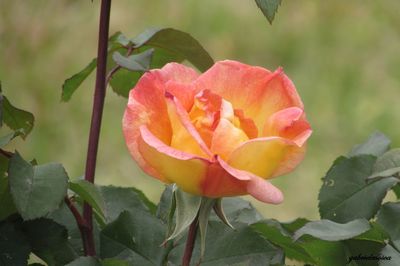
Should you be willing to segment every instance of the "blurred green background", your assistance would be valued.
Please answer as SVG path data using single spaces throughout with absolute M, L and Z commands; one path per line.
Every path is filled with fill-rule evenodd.
M 307 157 L 303 164 L 292 174 L 277 178 L 273 182 L 282 189 L 285 195 L 284 204 L 273 206 L 255 203 L 264 215 L 285 221 L 299 217 L 318 218 L 317 197 L 322 177 L 336 157 L 347 152 L 353 144 L 361 142 L 375 129 L 379 129 L 393 139 L 393 146 L 400 145 L 400 18 L 400 1 L 345 0 L 331 1 L 283 1 L 273 25 L 269 25 L 252 0 L 178 0 L 158 1 L 136 0 L 113 0 L 110 33 L 120 30 L 131 38 L 150 26 L 170 26 L 190 33 L 202 43 L 215 60 L 232 59 L 272 69 L 282 66 L 287 74 L 294 82 L 305 104 L 307 115 L 315 131 L 309 142 Z M 87 80 L 68 103 L 60 103 L 61 87 L 64 80 L 80 70 L 96 55 L 99 1 L 44 0 L 26 1 L 12 1 L 0 0 L 0 78 L 3 82 L 3 91 L 15 105 L 33 112 L 36 118 L 34 130 L 25 142 L 18 141 L 8 149 L 18 149 L 26 159 L 36 158 L 39 163 L 54 161 L 63 163 L 72 179 L 83 175 L 94 84 L 94 76 Z M 157 202 L 164 185 L 142 174 L 128 154 L 121 134 L 121 119 L 127 100 L 109 90 L 106 101 L 98 160 L 97 179 L 98 184 L 111 184 L 136 187 L 143 190 L 151 200 Z

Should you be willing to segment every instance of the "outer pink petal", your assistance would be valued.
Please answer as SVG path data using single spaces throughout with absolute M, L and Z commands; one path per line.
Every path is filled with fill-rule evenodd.
M 268 118 L 264 126 L 263 132 L 263 136 L 279 136 L 294 141 L 298 146 L 302 146 L 311 134 L 312 132 L 310 125 L 305 118 L 304 111 L 297 107 L 291 107 L 282 110 L 274 114 Z
M 199 77 L 194 83 L 197 90 L 208 89 L 221 96 L 226 100 L 232 103 L 234 108 L 244 110 L 246 117 L 252 117 L 260 132 L 267 117 L 279 110 L 293 106 L 304 107 L 293 84 L 280 68 L 272 73 L 264 68 L 251 66 L 234 61 L 220 61 Z
M 177 150 L 166 145 L 155 137 L 145 125 L 140 128 L 141 136 L 138 144 L 139 150 L 146 161 L 147 165 L 143 170 L 147 172 L 156 172 L 158 178 L 167 182 L 174 182 L 183 190 L 189 193 L 210 197 L 218 197 L 235 196 L 249 194 L 262 201 L 268 203 L 276 204 L 280 203 L 283 199 L 282 193 L 268 182 L 248 172 L 235 169 L 230 166 L 217 156 L 212 162 L 199 157 Z
M 193 69 L 184 65 L 177 63 L 167 63 L 162 69 L 154 71 L 160 78 L 165 85 L 165 90 L 177 97 L 181 103 L 187 111 L 190 109 L 193 104 L 193 99 L 195 94 L 194 89 L 191 84 L 198 77 L 198 73 Z
M 231 177 L 241 181 L 242 187 L 246 192 L 246 194 L 250 194 L 255 198 L 261 201 L 266 203 L 277 204 L 281 203 L 283 200 L 283 195 L 281 191 L 269 182 L 253 174 L 246 171 L 236 169 L 227 164 L 226 162 L 221 159 L 217 157 L 217 160 L 222 168 L 228 173 Z
M 128 148 L 132 156 L 142 168 L 146 168 L 146 163 L 138 150 L 138 139 L 140 135 L 139 128 L 143 125 L 148 125 L 149 130 L 159 139 L 164 143 L 169 144 L 171 140 L 172 131 L 165 102 L 165 92 L 168 88 L 177 98 L 182 98 L 186 105 L 193 104 L 187 101 L 193 93 L 193 89 L 190 85 L 186 85 L 198 77 L 197 73 L 192 69 L 176 63 L 171 63 L 158 70 L 153 70 L 143 75 L 135 87 L 130 92 L 128 104 L 123 117 L 123 131 Z M 155 175 L 155 173 L 147 171 L 149 175 Z

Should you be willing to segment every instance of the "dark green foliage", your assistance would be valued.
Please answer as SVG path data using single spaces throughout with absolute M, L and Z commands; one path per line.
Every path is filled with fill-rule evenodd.
M 370 155 L 358 155 L 350 158 L 340 157 L 336 160 L 331 168 L 323 179 L 323 185 L 320 191 L 319 198 L 319 207 L 321 218 L 325 219 L 329 219 L 336 222 L 343 223 L 356 219 L 361 218 L 369 219 L 373 217 L 379 209 L 380 205 L 388 190 L 396 184 L 397 179 L 393 178 L 389 178 L 376 181 L 367 182 L 367 178 L 371 173 L 377 157 Z
M 272 24 L 280 4 L 281 4 L 282 0 L 255 0 L 257 5 L 261 10 L 265 17 L 266 17 L 270 24 Z
M 383 154 L 388 150 L 389 150 L 391 142 L 383 133 L 379 132 L 374 132 L 364 143 L 354 146 L 356 147 L 353 147 L 349 154 L 349 156 L 355 156 L 364 154 L 368 154 L 376 156 L 379 156 Z
M 367 220 L 363 219 L 357 219 L 349 222 L 345 224 L 336 223 L 329 220 L 323 220 L 310 222 L 306 224 L 301 228 L 296 231 L 293 237 L 295 241 L 296 241 L 304 235 L 309 235 L 319 239 L 330 241 L 335 241 L 349 239 L 364 233 L 370 229 L 370 226 Z
M 131 71 L 141 71 L 143 72 L 149 70 L 151 61 L 153 55 L 154 49 L 149 49 L 139 54 L 137 54 L 131 55 L 127 57 L 123 56 L 118 52 L 114 52 L 113 56 L 112 57 L 115 62 L 120 66 L 125 68 Z
M 393 245 L 396 249 L 400 250 L 400 204 L 399 202 L 395 203 L 391 202 L 388 202 L 383 205 L 380 210 L 377 217 L 377 223 L 379 223 L 382 227 L 388 233 Z
M 281 250 L 270 243 L 266 238 L 259 234 L 250 227 L 242 227 L 235 230 L 232 229 L 220 222 L 210 222 L 206 240 L 206 248 L 204 257 L 202 261 L 201 265 L 243 265 L 282 265 L 284 258 L 284 256 Z M 184 241 L 182 241 L 170 252 L 169 259 L 173 265 L 179 265 L 182 257 L 184 245 Z M 200 241 L 197 241 L 194 252 L 194 256 L 192 259 L 192 265 L 196 265 L 200 258 Z
M 149 201 L 145 195 L 141 191 L 134 188 L 126 188 L 111 186 L 99 186 L 98 188 L 105 202 L 105 206 L 106 222 L 111 222 L 118 218 L 118 217 L 122 212 L 127 211 L 133 213 L 140 211 L 148 212 L 155 215 L 156 207 L 153 203 Z
M 20 132 L 20 134 L 24 139 L 30 133 L 33 127 L 34 123 L 34 118 L 33 114 L 24 110 L 17 108 L 11 104 L 7 97 L 2 96 L 2 111 L 1 109 L 2 117 L 2 121 L 12 130 Z
M 66 228 L 49 219 L 42 218 L 29 221 L 23 223 L 22 229 L 31 246 L 33 252 L 50 266 L 65 265 L 79 256 L 77 254 L 68 241 L 68 233 Z
M 92 60 L 84 69 L 77 73 L 72 76 L 66 80 L 65 80 L 63 85 L 62 88 L 62 93 L 61 100 L 65 102 L 69 101 L 72 96 L 72 95 L 76 90 L 82 83 L 93 71 L 96 67 L 97 61 L 96 59 L 92 59 Z
M 101 233 L 101 254 L 102 258 L 114 258 L 112 257 L 127 259 L 135 265 L 160 265 L 164 258 L 164 254 L 167 250 L 160 246 L 164 240 L 165 226 L 154 216 L 147 212 L 138 210 L 134 213 L 126 212 L 122 212 L 118 218 L 103 229 Z M 121 254 L 129 254 L 128 258 L 122 256 Z
M 27 265 L 26 262 L 31 250 L 29 243 L 26 238 L 19 230 L 14 227 L 19 225 L 6 222 L 2 222 L 0 225 L 0 265 L 14 266 L 18 266 Z
M 214 64 L 213 60 L 206 50 L 202 47 L 200 43 L 189 34 L 175 29 L 169 28 L 162 29 L 149 29 L 133 39 L 132 40 L 136 48 L 142 47 L 143 45 L 147 45 L 151 47 L 156 47 L 164 49 L 183 58 L 184 58 L 190 62 L 202 72 L 206 70 Z
M 67 192 L 68 180 L 67 174 L 61 164 L 54 163 L 44 164 L 46 165 L 33 166 L 27 162 L 16 152 L 9 162 L 9 184 L 14 203 L 18 211 L 25 220 L 33 219 L 41 217 L 58 208 L 60 205 Z
M 204 71 L 213 65 L 214 61 L 208 53 L 197 40 L 187 33 L 171 28 L 165 28 L 163 29 L 149 29 L 131 40 L 126 37 L 120 32 L 113 34 L 109 39 L 108 59 L 107 68 L 109 72 L 113 71 L 109 81 L 112 88 L 116 93 L 124 97 L 128 97 L 129 92 L 135 85 L 144 72 L 150 69 L 161 68 L 167 63 L 172 62 L 181 62 L 185 59 L 201 71 Z M 96 59 L 93 59 L 84 69 L 65 81 L 62 90 L 62 101 L 68 101 L 74 92 L 96 67 Z M 116 66 L 121 66 L 123 69 L 117 69 Z
M 102 219 L 104 219 L 106 215 L 106 208 L 104 200 L 102 196 L 96 186 L 89 182 L 85 180 L 77 180 L 79 181 L 70 182 L 69 185 L 70 190 L 71 190 L 81 198 L 93 207 L 94 210 L 100 215 Z

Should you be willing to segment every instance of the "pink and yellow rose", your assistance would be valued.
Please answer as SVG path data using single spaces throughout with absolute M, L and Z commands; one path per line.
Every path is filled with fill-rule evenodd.
M 129 151 L 142 169 L 148 174 L 166 183 L 176 183 L 178 187 L 189 193 L 214 198 L 249 194 L 260 201 L 277 204 L 284 200 L 281 191 L 266 180 L 270 178 L 290 172 L 302 161 L 305 151 L 305 144 L 312 131 L 306 119 L 302 102 L 293 84 L 280 68 L 273 72 L 260 67 L 249 66 L 235 61 L 222 61 L 215 64 L 202 75 L 190 68 L 176 63 L 171 63 L 158 70 L 153 70 L 143 75 L 129 96 L 129 100 L 123 119 L 123 131 Z

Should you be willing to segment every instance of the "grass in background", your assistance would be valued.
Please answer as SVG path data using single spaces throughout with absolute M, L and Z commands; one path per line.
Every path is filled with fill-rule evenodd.
M 150 26 L 170 26 L 190 33 L 199 40 L 216 60 L 231 59 L 272 69 L 282 66 L 287 74 L 294 82 L 305 104 L 307 114 L 315 132 L 309 142 L 307 155 L 303 164 L 291 174 L 272 181 L 283 190 L 286 198 L 284 203 L 278 206 L 255 204 L 266 216 L 286 220 L 299 216 L 317 218 L 317 194 L 321 183 L 320 179 L 338 155 L 346 153 L 352 145 L 363 140 L 375 129 L 379 129 L 393 139 L 395 147 L 400 144 L 400 129 L 397 125 L 400 121 L 400 57 L 399 53 L 400 41 L 400 1 L 283 1 L 273 25 L 269 25 L 253 1 L 233 0 L 218 1 L 212 0 L 172 0 L 166 1 L 120 0 L 113 2 L 111 18 L 111 33 L 120 30 L 128 36 L 133 36 Z M 35 157 L 40 162 L 57 161 L 63 163 L 72 179 L 83 175 L 94 84 L 93 77 L 84 83 L 68 103 L 60 103 L 61 85 L 65 79 L 81 69 L 96 55 L 99 5 L 90 1 L 37 1 L 0 1 L 0 74 L 4 92 L 16 106 L 23 107 L 35 114 L 36 122 L 34 130 L 25 143 L 20 141 L 14 145 L 28 159 Z M 161 183 L 142 174 L 128 154 L 121 132 L 121 119 L 127 100 L 114 94 L 109 90 L 107 94 L 98 161 L 97 182 L 101 184 L 112 184 L 136 187 L 143 190 L 153 201 L 157 201 L 163 187 Z

